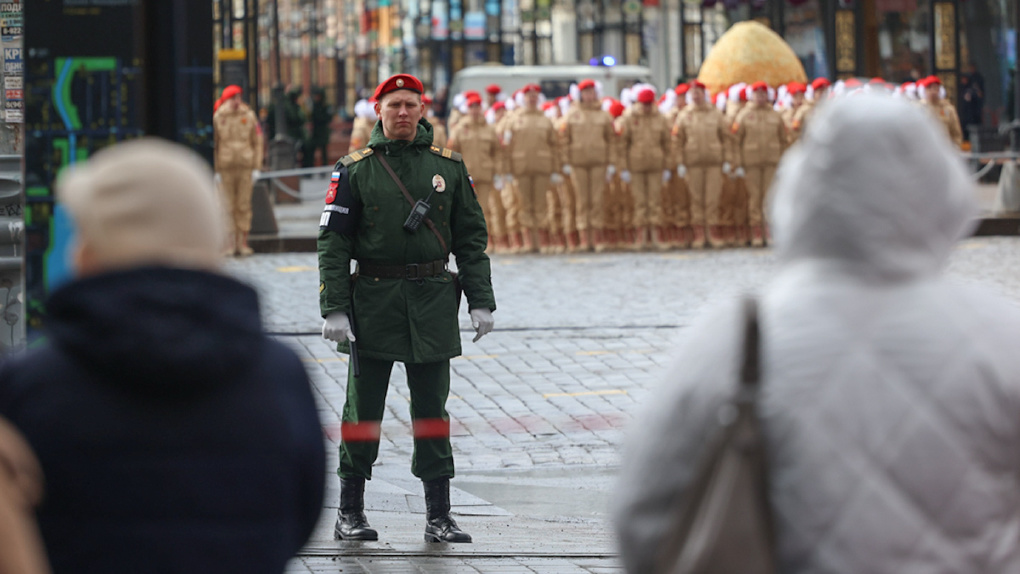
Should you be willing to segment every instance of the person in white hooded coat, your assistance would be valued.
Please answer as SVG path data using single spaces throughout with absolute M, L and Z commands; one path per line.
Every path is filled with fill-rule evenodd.
M 769 469 L 769 496 L 776 533 L 777 571 L 784 574 L 913 572 L 974 574 L 1020 572 L 1020 353 L 1015 352 L 1020 315 L 1016 306 L 978 287 L 945 279 L 940 273 L 956 241 L 968 232 L 975 212 L 972 184 L 944 131 L 917 106 L 885 96 L 863 95 L 823 106 L 800 142 L 787 153 L 777 175 L 772 213 L 780 268 L 777 277 L 759 293 L 764 374 L 759 409 L 765 432 Z M 735 393 L 742 333 L 741 306 L 735 300 L 721 305 L 689 329 L 667 381 L 642 417 L 625 450 L 614 513 L 622 560 L 628 573 L 652 573 L 672 516 L 670 508 L 687 489 L 706 440 L 717 431 L 717 413 Z

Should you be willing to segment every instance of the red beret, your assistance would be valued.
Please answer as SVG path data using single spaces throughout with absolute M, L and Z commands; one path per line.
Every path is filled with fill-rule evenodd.
M 681 84 L 675 87 L 675 94 L 679 96 L 684 95 L 688 92 L 689 88 L 690 87 L 686 84 Z
M 468 106 L 481 105 L 482 101 L 481 97 L 473 95 L 466 98 L 466 103 Z
M 873 77 L 869 82 L 869 84 L 875 85 L 882 84 L 886 84 L 886 82 L 883 78 L 879 77 Z
M 863 84 L 856 78 L 848 78 L 844 83 L 845 86 L 849 88 L 856 88 L 861 86 Z
M 747 90 L 745 89 L 741 89 L 740 91 L 739 89 L 738 97 L 739 101 L 743 102 L 747 102 Z M 720 95 L 724 95 L 724 98 L 727 92 L 721 92 Z
M 767 83 L 763 81 L 753 83 L 750 87 L 752 92 L 757 91 L 763 91 L 768 92 L 769 87 Z
M 526 94 L 532 91 L 536 92 L 541 93 L 541 87 L 537 84 L 529 84 L 524 87 L 521 91 Z
M 236 85 L 230 85 L 225 87 L 222 93 L 221 98 L 222 101 L 226 101 L 226 100 L 243 93 L 242 88 Z
M 422 95 L 422 103 L 426 105 L 427 106 L 432 104 L 432 98 L 427 95 Z
M 547 102 L 542 105 L 542 110 L 545 111 L 557 106 L 555 102 Z
M 814 80 L 811 85 L 814 90 L 818 90 L 832 86 L 829 80 L 823 77 L 819 77 Z
M 942 84 L 941 80 L 937 76 L 931 75 L 933 76 L 929 76 L 923 80 L 923 85 L 926 87 L 932 85 L 937 85 L 941 86 Z
M 594 81 L 590 79 L 586 79 L 581 81 L 578 85 L 579 90 L 592 89 L 596 87 L 596 85 Z
M 655 93 L 650 89 L 642 89 L 637 95 L 637 102 L 642 103 L 649 104 L 655 102 Z
M 497 103 L 493 104 L 492 109 L 496 111 L 504 110 L 505 106 L 504 102 L 495 102 Z
M 707 87 L 704 83 L 699 80 L 694 80 L 689 83 L 690 88 L 700 88 L 704 90 L 708 88 Z
M 609 109 L 609 113 L 615 118 L 619 117 L 623 114 L 625 110 L 625 106 L 620 102 L 614 100 Z
M 413 76 L 408 74 L 397 74 L 387 79 L 378 86 L 372 98 L 373 101 L 380 101 L 382 97 L 389 93 L 399 90 L 408 90 L 420 94 L 424 92 L 423 85 L 420 80 Z
M 497 95 L 502 92 L 501 87 L 495 84 L 490 84 L 492 85 L 487 86 L 485 91 L 489 94 L 493 95 Z
M 805 93 L 807 87 L 803 84 L 798 82 L 792 82 L 787 85 L 787 90 L 789 94 Z

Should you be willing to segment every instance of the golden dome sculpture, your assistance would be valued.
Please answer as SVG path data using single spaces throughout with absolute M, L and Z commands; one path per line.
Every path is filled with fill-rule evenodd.
M 807 77 L 803 65 L 789 45 L 777 33 L 757 21 L 746 21 L 735 24 L 717 40 L 704 61 L 697 77 L 714 94 L 727 89 L 733 84 L 763 81 L 774 87 L 795 81 L 806 83 Z

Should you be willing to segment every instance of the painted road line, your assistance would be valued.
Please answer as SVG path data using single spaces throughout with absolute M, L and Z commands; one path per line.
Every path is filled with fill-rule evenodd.
M 304 272 L 317 271 L 319 268 L 308 266 L 285 266 L 276 268 L 276 271 L 282 273 L 289 273 Z

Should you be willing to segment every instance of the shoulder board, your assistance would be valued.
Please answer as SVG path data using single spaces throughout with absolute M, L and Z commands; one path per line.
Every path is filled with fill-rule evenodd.
M 374 153 L 374 150 L 370 148 L 363 148 L 341 158 L 338 162 L 344 167 L 348 167 L 370 156 Z
M 432 153 L 440 156 L 444 158 L 452 160 L 458 162 L 462 162 L 462 155 L 459 153 L 454 151 L 447 148 L 441 148 L 433 145 L 429 148 Z

